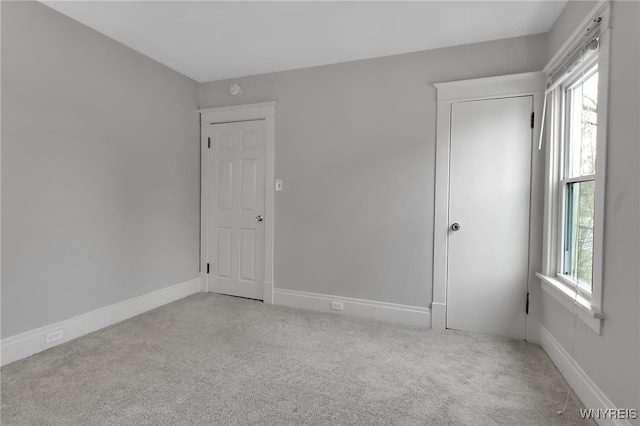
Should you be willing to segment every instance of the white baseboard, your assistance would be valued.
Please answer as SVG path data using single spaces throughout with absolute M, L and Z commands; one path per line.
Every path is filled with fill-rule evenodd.
M 158 307 L 201 291 L 201 281 L 199 277 L 192 280 L 173 285 L 169 287 L 149 293 L 89 312 L 78 316 L 3 339 L 0 342 L 0 365 L 5 365 L 98 330 L 130 318 Z M 45 343 L 45 334 L 62 329 L 63 338 L 50 343 Z
M 367 300 L 289 290 L 275 288 L 273 292 L 273 304 L 312 310 L 386 321 L 402 324 L 426 327 L 430 327 L 431 310 L 427 308 L 397 304 Z M 339 302 L 343 304 L 343 311 L 331 310 L 331 302 Z
M 617 409 L 614 405 L 583 370 L 580 366 L 571 360 L 571 355 L 566 351 L 549 331 L 542 325 L 540 325 L 540 337 L 541 345 L 587 409 Z M 599 425 L 617 425 L 624 426 L 632 424 L 628 420 L 622 419 L 595 419 Z

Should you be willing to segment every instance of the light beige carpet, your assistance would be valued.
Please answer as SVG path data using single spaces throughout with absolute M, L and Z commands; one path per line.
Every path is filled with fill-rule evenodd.
M 197 294 L 1 368 L 1 418 L 3 426 L 24 425 L 433 425 L 556 425 L 595 424 L 581 420 L 578 410 L 582 406 L 572 392 L 566 414 L 554 414 L 563 406 L 568 386 L 541 347 L 521 341 L 453 331 L 444 332 L 269 305 L 250 300 L 211 294 Z

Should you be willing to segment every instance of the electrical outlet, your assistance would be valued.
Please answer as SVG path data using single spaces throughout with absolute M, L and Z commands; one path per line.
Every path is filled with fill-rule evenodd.
M 331 304 L 331 309 L 334 310 L 343 311 L 343 304 L 342 302 L 338 302 L 332 301 Z
M 54 341 L 62 339 L 64 336 L 64 331 L 65 330 L 61 329 L 45 334 L 45 343 L 50 343 Z

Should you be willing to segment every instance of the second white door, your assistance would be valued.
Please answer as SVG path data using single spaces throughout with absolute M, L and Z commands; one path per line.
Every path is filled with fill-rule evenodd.
M 525 339 L 529 238 L 530 171 L 532 132 L 531 126 L 532 96 L 517 97 L 452 103 L 451 112 L 450 173 L 447 297 L 447 328 L 457 329 Z
M 217 124 L 209 125 L 210 148 L 209 153 L 209 223 L 208 248 L 209 258 L 208 291 L 243 297 L 264 300 L 264 279 L 265 239 L 264 222 L 265 190 L 265 124 L 263 120 Z

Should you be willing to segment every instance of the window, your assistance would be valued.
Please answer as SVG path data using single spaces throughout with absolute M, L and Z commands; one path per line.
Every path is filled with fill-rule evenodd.
M 542 282 L 542 289 L 575 313 L 599 335 L 603 315 L 601 311 L 602 289 L 602 232 L 604 224 L 604 191 L 606 144 L 606 122 L 608 91 L 608 74 L 610 29 L 608 24 L 609 6 L 605 3 L 586 24 L 564 51 L 558 53 L 546 68 L 548 84 L 546 93 L 547 153 L 543 254 L 542 272 L 538 274 Z
M 591 294 L 593 283 L 593 238 L 595 218 L 595 200 L 597 129 L 597 101 L 598 79 L 597 65 L 586 72 L 582 69 L 578 74 L 578 78 L 562 90 L 566 112 L 565 131 L 562 140 L 563 168 L 561 177 L 562 195 L 564 201 L 561 221 L 563 228 L 561 235 L 561 257 L 558 263 L 560 267 L 559 274 L 572 284 L 578 284 L 584 292 Z

